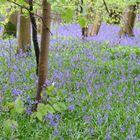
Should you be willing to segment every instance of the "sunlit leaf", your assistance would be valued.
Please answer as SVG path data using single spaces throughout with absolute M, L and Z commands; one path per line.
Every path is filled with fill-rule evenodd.
M 62 15 L 62 19 L 68 23 L 71 22 L 72 18 L 73 18 L 74 12 L 72 9 L 66 9 L 64 13 Z
M 62 112 L 66 110 L 67 108 L 66 104 L 62 102 L 58 102 L 53 105 L 54 109 L 58 111 L 58 112 Z
M 86 23 L 86 21 L 83 17 L 79 17 L 79 25 L 80 23 L 81 27 L 85 27 Z
M 23 101 L 22 101 L 20 97 L 18 97 L 15 101 L 14 106 L 14 110 L 18 113 L 23 113 L 24 109 L 25 110 Z

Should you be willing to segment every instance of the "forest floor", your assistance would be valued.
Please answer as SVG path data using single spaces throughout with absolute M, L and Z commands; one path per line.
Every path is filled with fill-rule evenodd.
M 135 36 L 133 37 L 124 37 L 124 36 L 120 38 L 118 34 L 120 29 L 121 28 L 117 25 L 111 25 L 103 23 L 102 23 L 101 27 L 97 36 L 90 37 L 90 36 L 84 39 L 87 41 L 99 42 L 104 43 L 104 42 L 109 43 L 111 46 L 116 45 L 120 45 L 118 44 L 125 46 L 140 46 L 140 40 L 139 42 L 140 34 L 140 28 L 135 28 L 134 31 Z M 60 36 L 82 38 L 81 33 L 81 29 L 80 25 L 76 24 L 71 24 L 67 25 L 62 25 L 58 27 L 56 25 L 51 28 L 54 29 L 52 32 L 55 37 L 56 35 L 60 37 Z M 89 26 L 89 31 L 91 30 L 91 26 Z
M 66 27 L 61 27 L 57 36 L 53 30 L 54 35 L 51 39 L 50 51 L 49 52 L 48 82 L 48 87 L 42 94 L 45 104 L 40 104 L 40 109 L 35 113 L 32 112 L 31 108 L 35 103 L 35 98 L 38 79 L 36 75 L 36 67 L 34 50 L 28 55 L 22 54 L 18 56 L 15 56 L 17 45 L 17 40 L 13 39 L 9 40 L 0 40 L 0 122 L 0 139 L 3 140 L 47 140 L 117 140 L 140 140 L 140 58 L 140 48 L 135 46 L 139 45 L 138 39 L 140 34 L 140 30 L 138 27 L 135 31 L 136 36 L 133 38 L 124 38 L 130 41 L 126 41 L 124 45 L 116 44 L 111 43 L 113 37 L 117 37 L 118 27 L 109 27 L 103 24 L 100 31 L 99 36 L 92 38 L 92 41 L 83 41 L 80 35 L 81 31 L 78 25 L 71 25 L 67 27 L 72 31 L 71 36 L 74 37 L 69 37 L 68 30 L 61 30 Z M 57 110 L 55 112 L 49 105 L 49 103 L 54 104 L 59 103 L 59 106 L 55 106 Z M 112 28 L 109 32 L 108 28 Z M 48 108 L 44 108 L 46 104 Z

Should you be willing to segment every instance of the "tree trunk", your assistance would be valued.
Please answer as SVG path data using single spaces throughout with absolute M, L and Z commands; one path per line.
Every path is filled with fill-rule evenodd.
M 37 36 L 37 27 L 36 20 L 33 13 L 31 13 L 33 10 L 33 0 L 31 0 L 29 1 L 30 11 L 31 11 L 30 14 L 30 18 L 32 26 L 32 38 L 34 46 L 35 53 L 36 59 L 36 75 L 38 75 L 38 71 L 39 61 L 39 48 Z
M 84 37 L 88 37 L 88 27 L 82 27 L 82 35 L 83 39 Z M 85 1 L 81 0 L 80 11 L 81 15 L 83 12 L 83 4 L 84 2 Z
M 123 26 L 121 28 L 119 32 L 119 36 L 121 37 L 123 35 L 134 36 L 134 32 L 133 31 L 136 17 L 136 13 L 137 5 L 130 5 L 124 10 L 123 21 Z
M 48 72 L 48 54 L 49 48 L 50 38 L 50 34 L 51 18 L 51 5 L 46 1 L 48 0 L 43 0 L 42 5 L 43 5 L 42 18 L 43 16 L 42 22 L 42 26 L 41 43 L 41 48 L 40 52 L 39 65 L 39 71 L 38 75 L 39 77 L 38 82 L 38 86 L 36 100 L 39 102 L 41 102 L 41 93 L 46 83 L 47 76 Z
M 19 51 L 22 51 L 22 53 L 28 52 L 30 49 L 31 41 L 31 37 L 30 22 L 30 18 L 24 15 L 23 16 L 22 8 L 20 12 L 19 11 L 18 22 L 18 43 L 17 54 L 21 52 Z
M 91 36 L 95 36 L 98 35 L 98 31 L 99 32 L 102 20 L 101 17 L 101 13 L 98 12 L 95 18 L 95 22 L 93 26 L 92 25 L 92 29 L 90 33 Z
M 84 37 L 88 37 L 88 27 L 82 27 L 82 36 Z
M 40 17 L 36 17 L 37 21 L 37 30 L 38 34 L 41 34 L 42 30 L 42 26 L 41 25 L 42 21 Z M 38 10 L 36 11 L 37 15 L 41 16 L 41 12 L 42 11 Z

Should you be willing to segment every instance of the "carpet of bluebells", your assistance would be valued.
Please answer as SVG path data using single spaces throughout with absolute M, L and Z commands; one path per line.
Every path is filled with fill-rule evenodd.
M 57 98 L 61 98 L 67 104 L 67 109 L 61 113 L 57 112 L 53 114 L 49 113 L 45 116 L 42 121 L 32 117 L 32 112 L 31 108 L 35 101 L 37 81 L 34 51 L 27 54 L 23 54 L 15 55 L 17 44 L 17 39 L 4 40 L 0 40 L 0 119 L 0 139 L 4 140 L 8 139 L 13 140 L 66 140 L 140 140 L 140 47 L 140 28 L 135 28 L 135 37 L 132 38 L 124 37 L 120 39 L 117 35 L 119 28 L 116 26 L 111 26 L 103 24 L 99 35 L 95 37 L 89 37 L 83 40 L 81 39 L 80 32 L 80 27 L 77 25 L 71 25 L 58 28 L 58 30 L 52 31 L 54 35 L 51 39 L 49 57 L 49 70 L 47 83 L 54 88 L 54 94 L 59 94 L 61 90 L 61 96 L 56 96 Z M 24 104 L 25 109 L 24 113 L 14 113 L 10 111 L 11 103 L 15 101 L 20 96 Z M 42 95 L 44 98 L 44 103 L 48 93 L 45 90 Z

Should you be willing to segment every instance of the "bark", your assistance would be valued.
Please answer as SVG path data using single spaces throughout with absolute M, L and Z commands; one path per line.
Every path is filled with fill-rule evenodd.
M 42 25 L 41 27 L 42 23 L 41 25 L 42 21 L 38 16 L 37 18 L 37 30 L 38 34 L 41 34 L 42 30 Z M 37 10 L 36 13 L 41 16 L 41 11 L 39 10 Z
M 18 21 L 18 43 L 17 54 L 21 53 L 19 52 L 22 51 L 22 53 L 26 53 L 26 52 L 30 51 L 31 39 L 31 35 L 30 30 L 31 32 L 30 27 L 30 18 L 24 15 L 22 11 L 22 9 L 21 9 L 19 14 Z
M 88 27 L 82 27 L 82 36 L 84 37 L 88 37 Z
M 37 26 L 35 17 L 33 13 L 31 13 L 33 10 L 33 0 L 30 0 L 29 2 L 30 8 L 30 12 L 31 10 L 30 14 L 30 18 L 32 26 L 32 38 L 34 46 L 35 53 L 36 59 L 36 75 L 38 75 L 38 71 L 39 61 L 39 46 L 37 36 Z
M 99 32 L 102 20 L 101 17 L 101 13 L 97 13 L 96 17 L 95 18 L 95 22 L 93 26 L 92 27 L 90 34 L 91 36 L 95 36 L 98 35 L 98 31 Z
M 36 100 L 39 102 L 41 102 L 41 93 L 46 83 L 47 76 L 48 72 L 48 54 L 49 50 L 50 36 L 50 32 L 51 20 L 50 15 L 51 17 L 51 5 L 45 0 L 43 0 L 42 5 L 43 5 L 42 18 L 43 16 L 42 22 L 42 26 L 41 43 L 41 48 L 40 52 L 39 65 L 39 72 L 38 76 L 39 76 L 38 82 L 38 86 Z
M 120 30 L 119 33 L 120 38 L 122 35 L 134 36 L 134 30 L 133 32 L 136 17 L 136 13 L 137 5 L 130 5 L 124 10 L 123 17 L 123 25 Z

